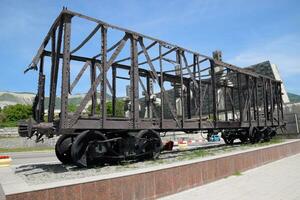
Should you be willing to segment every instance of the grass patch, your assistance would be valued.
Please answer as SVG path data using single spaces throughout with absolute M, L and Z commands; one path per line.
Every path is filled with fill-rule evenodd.
M 172 155 L 170 156 L 172 157 L 161 157 L 158 159 L 154 160 L 150 160 L 149 163 L 152 164 L 165 164 L 172 163 L 178 161 L 190 160 L 204 157 L 209 156 L 215 155 L 211 150 L 207 149 L 199 149 L 195 150 L 182 152 L 178 152 L 178 154 Z
M 20 136 L 13 135 L 15 136 L 5 135 L 0 135 L 0 140 L 3 139 L 9 139 L 13 138 L 17 138 Z
M 214 153 L 209 150 L 205 149 L 200 149 L 196 150 L 189 152 L 190 153 L 186 155 L 182 158 L 185 159 L 189 160 L 203 157 L 210 156 L 214 155 Z
M 163 164 L 164 162 L 165 161 L 161 159 L 157 159 L 152 162 L 154 163 Z
M 236 176 L 241 176 L 243 174 L 241 172 L 237 171 L 231 175 Z
M 273 138 L 268 142 L 264 142 L 253 144 L 247 144 L 244 146 L 255 147 L 259 147 L 266 146 L 274 144 L 278 144 L 284 142 L 284 139 L 278 138 Z
M 0 124 L 0 128 L 11 127 L 17 127 L 18 123 L 18 122 L 13 121 L 9 121 L 7 122 L 1 122 Z
M 21 147 L 19 148 L 0 148 L 0 153 L 18 152 L 23 152 L 38 151 L 50 151 L 55 149 L 52 147 Z

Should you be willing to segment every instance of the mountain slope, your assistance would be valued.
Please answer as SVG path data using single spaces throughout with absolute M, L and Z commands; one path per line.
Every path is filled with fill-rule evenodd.
M 291 93 L 288 93 L 288 96 L 291 103 L 293 103 L 300 102 L 300 95 L 295 94 Z
M 31 93 L 21 92 L 0 92 L 0 107 L 2 108 L 5 106 L 10 105 L 21 104 L 32 105 L 35 97 L 35 94 Z M 79 105 L 83 98 L 84 98 L 85 94 L 74 94 L 76 95 L 71 95 L 69 98 L 69 104 Z M 60 97 L 57 97 L 55 101 L 55 107 L 56 109 L 60 109 L 61 99 Z M 49 103 L 49 97 L 46 96 L 45 99 L 45 107 L 47 107 Z M 111 95 L 107 94 L 107 99 L 111 100 Z M 90 103 L 91 102 L 87 103 L 90 104 Z

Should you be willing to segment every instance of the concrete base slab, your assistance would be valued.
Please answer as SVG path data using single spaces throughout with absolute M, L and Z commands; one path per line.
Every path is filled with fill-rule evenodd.
M 205 184 L 231 175 L 238 171 L 242 172 L 288 156 L 300 153 L 300 140 L 294 140 L 288 142 L 247 150 L 240 152 L 231 153 L 205 158 L 197 159 L 141 169 L 137 169 L 121 173 L 116 173 L 63 181 L 36 185 L 28 185 L 9 168 L 2 168 L 0 171 L 0 181 L 7 199 L 41 199 L 45 200 L 52 199 L 143 199 L 152 199 L 161 197 L 182 191 L 187 189 Z

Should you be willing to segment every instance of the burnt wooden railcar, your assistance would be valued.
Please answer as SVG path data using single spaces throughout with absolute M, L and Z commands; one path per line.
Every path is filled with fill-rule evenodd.
M 33 119 L 19 124 L 19 135 L 26 137 L 36 136 L 38 142 L 43 136 L 50 137 L 60 135 L 56 145 L 56 156 L 64 163 L 74 163 L 80 166 L 86 166 L 90 163 L 131 158 L 154 158 L 158 156 L 162 146 L 160 133 L 168 131 L 182 131 L 186 132 L 205 131 L 210 135 L 222 131 L 222 136 L 226 143 L 232 143 L 237 138 L 244 142 L 249 141 L 253 143 L 262 140 L 269 140 L 276 132 L 276 128 L 283 126 L 283 104 L 281 94 L 281 82 L 239 67 L 223 62 L 218 51 L 212 58 L 164 41 L 122 28 L 107 23 L 69 10 L 63 9 L 52 25 L 37 53 L 26 72 L 33 69 L 38 71 L 38 90 L 33 107 L 34 114 Z M 72 34 L 80 32 L 80 27 L 73 31 L 71 27 L 78 19 L 88 21 L 96 27 L 75 48 L 71 49 L 72 39 Z M 70 96 L 79 84 L 85 72 L 89 74 L 89 80 L 88 87 L 78 107 L 70 112 Z M 78 52 L 88 44 L 92 44 L 94 52 L 93 56 L 84 56 Z M 82 67 L 76 71 L 73 62 L 82 63 Z M 55 115 L 55 104 L 60 104 L 59 114 Z M 119 100 L 124 94 L 127 89 L 126 98 Z M 49 93 L 49 103 L 45 102 Z M 50 65 L 50 70 L 45 65 Z

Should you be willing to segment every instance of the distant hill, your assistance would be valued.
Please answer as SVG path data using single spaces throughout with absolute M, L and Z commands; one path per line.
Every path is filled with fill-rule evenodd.
M 288 93 L 288 96 L 291 103 L 293 103 L 300 102 L 300 95 L 295 94 L 291 93 Z
M 21 104 L 32 104 L 35 96 L 33 93 L 29 93 L 23 92 L 25 93 L 15 92 L 0 92 L 0 107 L 3 107 L 8 105 Z
M 32 105 L 35 97 L 35 95 L 34 93 L 22 92 L 0 92 L 0 107 L 2 108 L 5 106 L 10 105 L 21 104 Z M 71 95 L 69 98 L 69 103 L 72 104 L 79 105 L 79 104 L 83 98 L 84 98 L 85 94 L 74 94 L 76 95 Z M 57 97 L 56 99 L 56 103 L 55 107 L 56 109 L 60 109 L 61 100 L 60 97 Z M 45 100 L 45 107 L 47 107 L 49 103 L 49 97 L 46 97 Z M 111 99 L 111 95 L 107 94 L 107 98 L 110 99 Z M 88 103 L 88 104 L 89 105 L 91 102 Z

